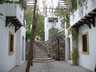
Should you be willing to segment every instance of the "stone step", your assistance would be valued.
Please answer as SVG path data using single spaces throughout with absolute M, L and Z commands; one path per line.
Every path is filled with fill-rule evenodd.
M 36 57 L 37 55 L 39 56 L 43 55 L 41 56 L 49 56 L 46 54 L 42 54 L 44 53 L 40 54 L 42 53 L 39 54 L 39 53 L 35 54 Z
M 47 58 L 33 58 L 36 60 L 49 60 L 53 58 L 49 57 Z
M 53 59 L 51 58 L 53 57 L 48 57 L 47 46 L 48 45 L 44 43 L 46 42 L 36 42 L 34 46 L 34 57 L 33 62 L 51 62 L 55 60 Z
M 41 63 L 50 62 L 56 61 L 53 59 L 47 60 L 43 59 L 45 60 L 41 59 L 43 60 L 38 59 L 37 61 L 37 59 L 33 59 L 33 62 Z
M 48 56 L 35 56 L 35 58 L 48 58 Z
M 35 54 L 35 56 L 47 56 L 49 55 L 43 54 Z

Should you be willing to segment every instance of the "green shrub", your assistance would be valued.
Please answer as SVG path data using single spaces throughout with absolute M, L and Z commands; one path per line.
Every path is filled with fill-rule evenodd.
M 77 60 L 78 62 L 78 56 L 79 58 L 78 52 L 78 48 L 73 48 L 71 56 L 72 62 L 73 60 L 73 65 L 77 65 L 78 64 Z

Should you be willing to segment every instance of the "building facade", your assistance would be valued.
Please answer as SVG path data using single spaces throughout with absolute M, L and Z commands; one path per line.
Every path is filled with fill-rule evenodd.
M 71 26 L 69 27 L 74 28 L 76 28 L 78 30 L 78 34 L 77 41 L 75 40 L 73 41 L 71 33 L 70 35 L 66 35 L 68 34 L 68 29 L 65 29 L 66 38 L 65 39 L 65 44 L 66 42 L 65 46 L 66 50 L 65 48 L 66 52 L 65 50 L 66 54 L 65 52 L 66 56 L 65 57 L 66 61 L 70 62 L 71 63 L 73 62 L 70 60 L 70 56 L 74 47 L 77 47 L 78 49 L 79 56 L 78 59 L 78 64 L 92 71 L 94 71 L 94 70 L 96 63 L 96 56 L 95 58 L 96 54 L 96 47 L 95 49 L 96 45 L 95 43 L 96 41 L 96 33 L 95 35 L 96 27 L 96 0 L 86 0 L 83 2 L 82 2 L 78 0 L 76 0 L 77 2 L 77 8 L 75 12 L 71 14 L 70 15 L 70 24 Z
M 49 38 L 53 36 L 52 34 L 56 34 L 64 29 L 61 27 L 61 23 L 59 17 L 53 16 L 52 17 L 45 17 L 44 33 L 45 32 L 45 41 L 47 41 Z M 52 33 L 51 30 L 54 30 L 54 32 Z M 55 32 L 55 33 L 54 33 Z
M 2 13 L 2 15 L 0 15 L 0 72 L 7 72 L 13 68 L 13 67 L 17 65 L 21 65 L 25 60 L 25 30 L 26 32 L 24 17 L 24 7 L 21 7 L 23 6 L 14 2 L 18 2 L 18 0 L 14 0 L 13 2 L 12 0 L 10 4 L 6 2 L 7 3 L 2 3 L 2 5 L 0 1 L 0 13 Z

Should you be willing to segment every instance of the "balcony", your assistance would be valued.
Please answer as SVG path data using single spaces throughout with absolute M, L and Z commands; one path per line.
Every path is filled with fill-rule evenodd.
M 13 24 L 15 27 L 15 33 L 22 25 L 23 27 L 23 19 L 24 11 L 23 7 L 21 8 L 19 4 L 7 4 L 6 9 L 7 13 L 6 14 L 6 26 L 5 24 L 6 28 L 8 24 Z M 25 1 L 26 0 L 24 0 L 24 1 Z M 24 4 L 25 4 L 25 3 L 24 2 Z
M 83 26 L 85 24 L 87 24 L 89 28 L 91 28 L 91 24 L 92 24 L 94 28 L 95 26 L 94 18 L 96 15 L 96 0 L 89 0 L 85 3 L 84 3 L 82 7 L 78 7 L 78 9 L 73 13 L 75 14 L 72 14 L 70 18 L 72 19 L 70 19 L 71 21 L 70 22 L 71 26 L 77 28 Z

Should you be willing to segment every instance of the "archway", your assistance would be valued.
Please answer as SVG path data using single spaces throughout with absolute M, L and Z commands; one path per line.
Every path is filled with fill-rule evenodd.
M 67 60 L 70 60 L 70 38 L 68 36 L 67 41 Z
M 24 59 L 24 36 L 22 36 L 22 62 Z

